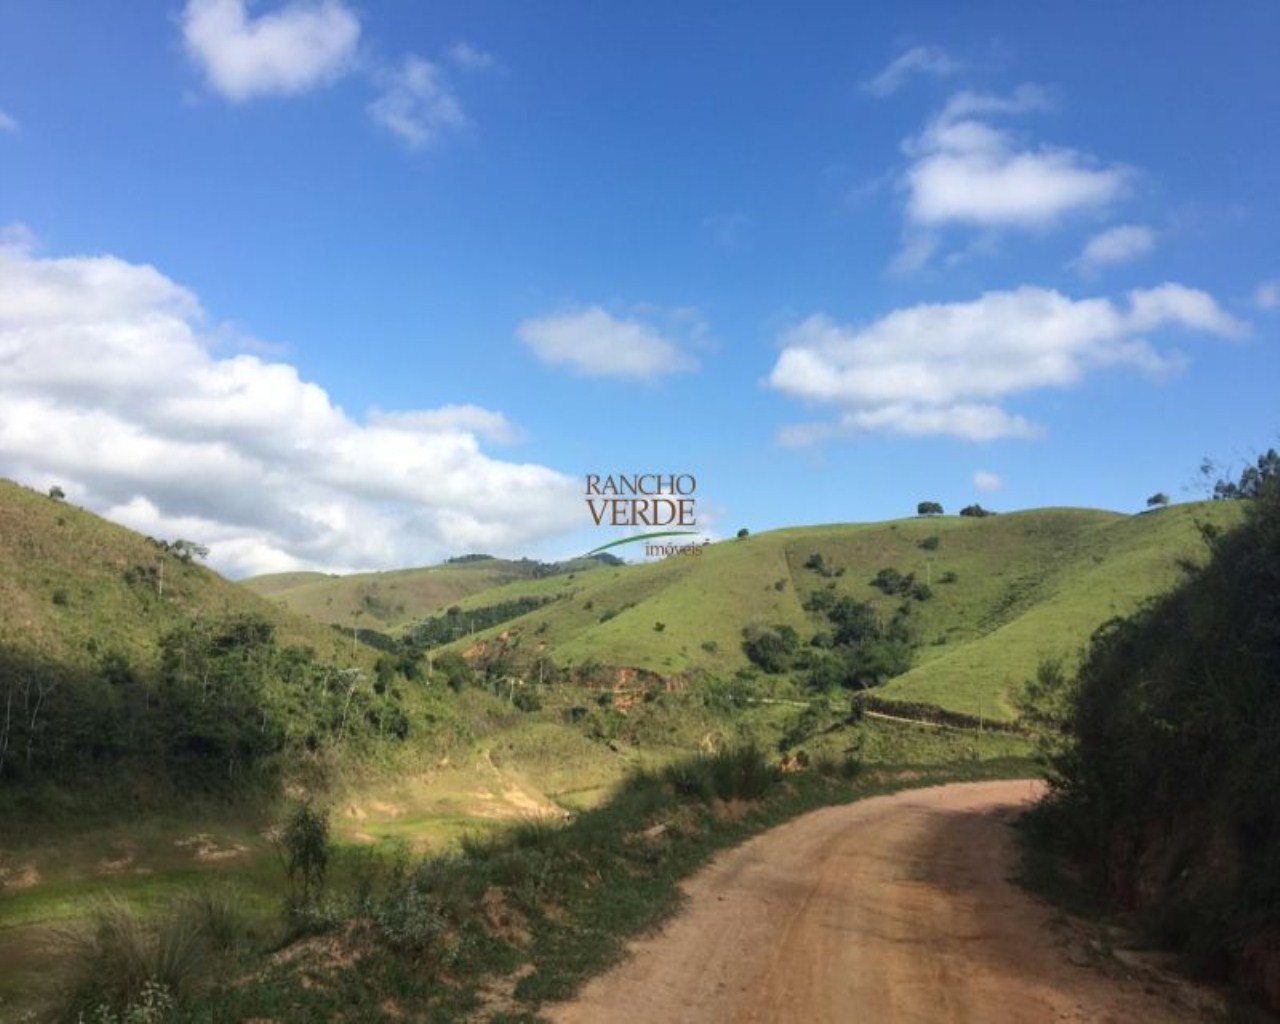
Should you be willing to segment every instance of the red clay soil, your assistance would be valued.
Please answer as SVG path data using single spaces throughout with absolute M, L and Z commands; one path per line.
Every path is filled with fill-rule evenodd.
M 920 789 L 817 811 L 770 831 L 721 856 L 687 884 L 688 906 L 656 935 L 634 944 L 629 959 L 587 985 L 576 1000 L 544 1009 L 557 1024 L 625 1024 L 629 1022 L 768 1022 L 1033 1024 L 1040 1022 L 1156 1024 L 1214 1019 L 1214 998 L 1132 957 L 1111 956 L 1084 925 L 1073 923 L 1011 882 L 1017 850 L 1008 823 L 1042 792 L 1038 782 L 1000 781 Z

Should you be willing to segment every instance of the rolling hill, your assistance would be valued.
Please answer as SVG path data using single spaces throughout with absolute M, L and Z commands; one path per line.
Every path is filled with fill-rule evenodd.
M 925 703 L 997 720 L 1014 716 L 1011 694 L 1048 657 L 1073 662 L 1097 626 L 1171 587 L 1182 575 L 1181 563 L 1203 561 L 1207 551 L 1200 524 L 1229 527 L 1240 515 L 1233 502 L 1186 504 L 1132 516 L 1099 510 L 1052 508 L 981 518 L 943 517 L 785 529 L 705 546 L 698 555 L 508 582 L 458 599 L 464 629 L 470 611 L 521 597 L 539 597 L 549 603 L 514 620 L 458 638 L 451 646 L 471 654 L 498 646 L 516 656 L 546 651 L 562 669 L 596 665 L 643 670 L 664 678 L 686 680 L 703 673 L 725 679 L 748 667 L 742 644 L 744 628 L 788 625 L 806 641 L 823 626 L 823 617 L 803 607 L 816 591 L 825 589 L 873 604 L 886 619 L 904 599 L 885 595 L 870 582 L 881 569 L 893 569 L 929 586 L 931 598 L 910 603 L 918 646 L 911 669 L 877 691 L 883 698 Z M 813 555 L 821 555 L 821 570 L 811 568 Z
M 0 646 L 65 665 L 89 665 L 106 651 L 115 651 L 145 665 L 155 658 L 159 638 L 171 628 L 199 617 L 223 619 L 241 615 L 256 615 L 271 623 L 282 642 L 310 646 L 320 655 L 347 662 L 372 663 L 371 653 L 353 648 L 328 626 L 292 613 L 192 561 L 183 559 L 136 533 L 85 510 L 6 480 L 0 480 Z
M 300 615 L 349 629 L 355 626 L 394 633 L 412 622 L 438 612 L 476 594 L 513 582 L 532 580 L 551 575 L 599 568 L 602 563 L 588 558 L 549 566 L 529 559 L 511 560 L 474 556 L 435 566 L 388 571 L 333 575 L 316 572 L 295 572 L 263 575 L 240 581 L 244 587 Z

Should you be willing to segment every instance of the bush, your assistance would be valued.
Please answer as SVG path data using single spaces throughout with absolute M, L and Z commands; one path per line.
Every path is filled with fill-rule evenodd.
M 784 672 L 791 667 L 794 656 L 799 646 L 799 636 L 793 628 L 787 625 L 779 625 L 772 628 L 762 629 L 749 629 L 743 645 L 747 657 L 766 672 L 773 674 Z
M 1072 849 L 1104 893 L 1130 902 L 1135 893 L 1170 939 L 1203 963 L 1222 962 L 1280 926 L 1280 758 L 1280 549 L 1280 485 L 1272 484 L 1252 500 L 1243 525 L 1212 540 L 1212 561 L 1174 590 L 1125 620 L 1114 620 L 1098 630 L 1074 680 L 1047 663 L 1024 693 L 1024 713 L 1046 739 L 1053 798 L 1039 814 L 1061 844 Z
M 279 841 L 279 848 L 290 886 L 290 904 L 297 906 L 307 906 L 313 903 L 324 887 L 330 856 L 329 824 L 327 811 L 319 810 L 308 800 L 294 807 L 283 829 Z
M 918 547 L 927 551 L 934 551 L 940 546 L 940 538 L 936 535 L 932 535 L 923 539 L 918 543 Z

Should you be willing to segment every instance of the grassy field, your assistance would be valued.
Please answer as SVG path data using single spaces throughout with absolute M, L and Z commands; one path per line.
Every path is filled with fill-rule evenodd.
M 207 805 L 187 815 L 164 815 L 88 829 L 66 822 L 7 835 L 0 850 L 0 1020 L 41 1007 L 63 986 L 61 931 L 78 926 L 108 896 L 148 918 L 161 916 L 191 893 L 216 892 L 232 901 L 251 949 L 268 949 L 281 941 L 284 871 L 270 836 L 286 806 L 234 807 Z M 505 837 L 530 822 L 559 823 L 604 806 L 637 771 L 657 771 L 690 753 L 681 743 L 646 747 L 598 742 L 546 715 L 533 715 L 502 727 L 459 754 L 411 777 L 388 773 L 334 787 L 323 798 L 330 815 L 335 851 L 329 890 L 348 899 L 362 870 L 403 857 L 440 856 L 507 842 Z M 852 758 L 880 778 L 965 778 L 1029 770 L 1029 746 L 1022 738 L 867 721 L 857 726 L 842 725 L 834 708 L 822 733 L 803 744 L 815 763 L 840 764 Z M 644 886 L 622 918 L 595 915 L 592 893 L 582 913 L 597 923 L 586 929 L 553 928 L 546 938 L 544 974 L 526 995 L 533 1003 L 579 980 L 634 929 L 671 910 L 675 881 L 714 849 L 811 806 L 876 790 L 875 782 L 849 791 L 808 787 L 746 821 L 707 819 L 708 831 L 673 864 L 663 868 L 659 890 Z M 771 706 L 749 709 L 730 735 L 774 746 L 797 709 Z M 272 976 L 270 990 L 284 989 L 296 1001 L 299 976 L 253 954 Z M 358 1000 L 360 990 L 339 979 L 323 988 Z M 691 737 L 704 723 L 681 733 Z

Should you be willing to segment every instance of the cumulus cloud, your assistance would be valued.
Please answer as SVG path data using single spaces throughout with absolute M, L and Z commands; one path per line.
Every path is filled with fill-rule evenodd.
M 952 75 L 961 70 L 962 65 L 939 47 L 929 46 L 917 46 L 907 51 L 895 59 L 873 78 L 864 84 L 864 90 L 877 98 L 883 98 L 894 94 L 911 78 L 921 75 L 944 77 Z
M 1003 488 L 1003 480 L 998 474 L 989 471 L 979 470 L 974 472 L 972 480 L 975 489 L 982 492 L 995 492 Z
M 684 351 L 670 334 L 638 319 L 617 318 L 597 305 L 589 308 L 524 320 L 517 328 L 516 336 L 546 364 L 566 367 L 581 375 L 650 380 L 672 373 L 693 371 L 698 361 Z M 671 320 L 685 323 L 695 339 L 703 333 L 704 327 L 699 317 L 690 318 L 686 309 Z
M 250 18 L 246 0 L 189 0 L 182 14 L 182 31 L 187 52 L 203 71 L 211 88 L 232 101 L 244 101 L 256 96 L 301 94 L 343 76 L 353 65 L 360 33 L 360 21 L 340 0 L 292 3 L 278 10 Z
M 482 451 L 481 439 L 510 439 L 511 427 L 502 414 L 466 404 L 413 412 L 379 412 L 360 422 L 339 408 L 321 386 L 301 379 L 295 367 L 249 354 L 217 357 L 198 298 L 156 269 L 110 256 L 41 258 L 27 244 L 0 245 L 0 473 L 42 486 L 59 482 L 75 500 L 155 536 L 187 536 L 212 547 L 212 563 L 233 574 L 300 568 L 374 568 L 420 563 L 463 550 L 517 553 L 522 546 L 581 524 L 577 481 L 542 465 L 498 460 Z
M 1119 225 L 1106 230 L 1090 238 L 1073 264 L 1083 274 L 1095 273 L 1105 267 L 1131 261 L 1151 251 L 1155 243 L 1155 232 L 1148 227 L 1137 225 Z
M 1102 298 L 1073 300 L 1053 290 L 1031 287 L 987 293 L 970 302 L 919 305 L 894 311 L 862 329 L 841 325 L 822 315 L 812 316 L 782 334 L 783 349 L 768 380 L 772 388 L 807 402 L 835 406 L 839 416 L 826 433 L 884 432 L 908 435 L 947 435 L 978 441 L 1038 435 L 1036 424 L 1001 407 L 1003 399 L 1045 388 L 1070 388 L 1094 370 L 1125 365 L 1155 376 L 1178 370 L 1184 361 L 1178 353 L 1163 354 L 1141 335 L 1158 329 L 1179 328 L 1233 338 L 1247 333 L 1247 326 L 1224 312 L 1209 294 L 1169 282 L 1152 289 L 1131 292 L 1123 305 Z M 779 439 L 800 444 L 823 436 L 811 423 Z
M 424 148 L 438 141 L 441 136 L 466 124 L 466 117 L 458 99 L 445 80 L 440 68 L 432 62 L 411 53 L 399 67 L 381 77 L 385 92 L 368 106 L 368 112 L 375 122 L 399 137 L 412 148 Z
M 1280 308 L 1280 280 L 1270 280 L 1259 285 L 1255 292 L 1254 301 L 1257 308 L 1268 311 Z
M 4 110 L 0 108 L 0 132 L 15 134 L 19 131 L 20 125 L 17 119 Z
M 1048 107 L 1047 96 L 1035 86 L 1022 86 L 1008 97 L 962 91 L 953 97 L 920 135 L 906 142 L 905 149 L 912 161 L 900 183 L 907 193 L 906 215 L 911 224 L 924 229 L 955 225 L 995 228 L 1036 228 L 1051 225 L 1069 213 L 1106 206 L 1122 196 L 1129 175 L 1123 167 L 1100 167 L 1093 159 L 1072 149 L 1043 146 L 1032 148 L 1024 145 L 1010 132 L 991 124 L 992 117 L 1028 113 Z

